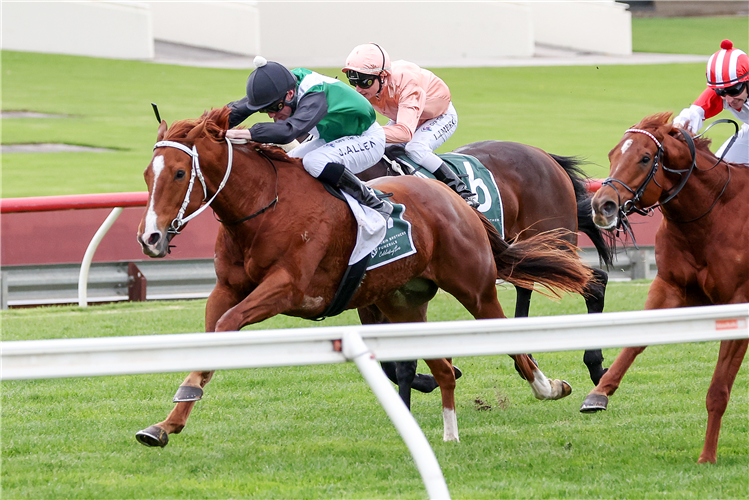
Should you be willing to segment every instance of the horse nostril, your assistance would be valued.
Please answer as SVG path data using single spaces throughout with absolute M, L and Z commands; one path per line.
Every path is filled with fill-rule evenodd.
M 153 246 L 157 244 L 160 240 L 162 235 L 158 232 L 154 232 L 149 235 L 148 240 L 148 245 Z
M 618 208 L 617 204 L 613 200 L 609 200 L 602 204 L 601 210 L 603 215 L 607 217 L 614 216 Z

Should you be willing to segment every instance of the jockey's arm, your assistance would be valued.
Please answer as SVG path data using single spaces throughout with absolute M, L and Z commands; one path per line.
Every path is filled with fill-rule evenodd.
M 233 128 L 240 124 L 252 114 L 253 114 L 247 107 L 248 98 L 245 95 L 242 99 L 228 103 L 227 105 L 231 110 L 229 117 L 229 129 Z
M 723 109 L 723 101 L 712 88 L 707 88 L 702 93 L 689 108 L 685 108 L 673 121 L 675 125 L 686 129 L 695 134 L 701 128 L 704 121 L 720 113 Z
M 302 96 L 298 101 L 297 108 L 289 118 L 275 122 L 264 122 L 253 125 L 249 130 L 254 141 L 266 143 L 284 144 L 289 143 L 308 132 L 318 124 L 327 113 L 328 109 L 327 98 L 323 92 L 311 92 Z

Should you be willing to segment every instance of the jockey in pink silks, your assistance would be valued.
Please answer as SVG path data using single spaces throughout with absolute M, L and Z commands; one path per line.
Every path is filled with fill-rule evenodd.
M 374 109 L 389 119 L 384 128 L 387 143 L 404 145 L 408 157 L 431 172 L 436 178 L 449 186 L 473 207 L 478 207 L 478 198 L 433 151 L 439 147 L 453 134 L 457 127 L 458 119 L 447 84 L 433 73 L 409 62 L 400 60 L 392 62 L 387 52 L 374 42 L 355 47 L 348 57 L 342 71 L 346 74 L 350 84 L 371 103 Z
M 708 61 L 706 72 L 708 87 L 689 108 L 685 108 L 674 120 L 674 124 L 695 133 L 701 128 L 704 120 L 715 116 L 724 110 L 730 111 L 742 124 L 735 142 L 726 153 L 725 149 L 731 141 L 731 137 L 716 151 L 716 156 L 720 157 L 725 153 L 724 159 L 729 162 L 749 164 L 749 106 L 746 101 L 749 94 L 749 56 L 741 50 L 734 48 L 731 40 L 722 40 L 721 49 L 712 55 Z

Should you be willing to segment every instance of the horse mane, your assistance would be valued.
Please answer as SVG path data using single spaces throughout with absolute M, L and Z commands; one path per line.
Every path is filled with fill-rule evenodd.
M 228 129 L 229 117 L 231 110 L 227 105 L 222 108 L 214 108 L 204 112 L 200 118 L 196 119 L 187 119 L 174 122 L 168 130 L 166 134 L 165 139 L 169 140 L 182 139 L 193 141 L 199 138 L 204 137 L 210 138 L 217 142 L 223 141 L 225 131 Z

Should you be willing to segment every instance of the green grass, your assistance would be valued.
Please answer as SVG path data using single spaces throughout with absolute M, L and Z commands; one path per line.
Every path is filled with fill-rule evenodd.
M 743 16 L 721 17 L 632 18 L 632 40 L 634 52 L 643 52 L 709 55 L 719 50 L 721 41 L 725 39 L 731 39 L 735 46 L 745 51 L 749 50 L 749 17 Z
M 167 122 L 199 116 L 203 111 L 223 105 L 242 96 L 248 71 L 182 67 L 133 61 L 2 51 L 2 110 L 25 110 L 64 115 L 55 119 L 2 119 L 2 144 L 57 142 L 114 149 L 107 153 L 2 154 L 2 197 L 11 197 L 137 191 L 146 189 L 141 175 L 151 158 L 157 126 L 149 103 L 156 102 Z M 678 112 L 693 101 L 704 86 L 704 65 L 699 63 L 638 66 L 589 66 L 518 68 L 441 68 L 434 71 L 449 84 L 460 121 L 456 134 L 438 151 L 445 152 L 474 141 L 496 139 L 532 144 L 555 154 L 583 156 L 591 162 L 586 171 L 593 177 L 605 177 L 608 171 L 607 152 L 619 142 L 624 130 L 652 113 L 667 111 Z M 738 46 L 747 49 L 747 18 L 717 18 L 633 19 L 634 50 L 668 52 L 708 54 L 716 51 L 721 38 L 731 37 Z M 715 127 L 708 134 L 721 144 L 730 133 L 729 127 Z M 336 78 L 341 75 L 338 68 L 317 69 Z M 251 117 L 248 124 L 263 118 Z
M 148 449 L 135 442 L 134 432 L 163 419 L 172 407 L 171 397 L 185 374 L 172 374 L 2 382 L 2 498 L 325 498 L 426 498 L 425 490 L 408 451 L 353 364 L 219 371 L 191 416 L 188 426 L 163 449 Z M 706 419 L 704 399 L 717 355 L 717 343 L 651 347 L 638 359 L 604 414 L 581 415 L 578 406 L 591 386 L 579 352 L 540 353 L 536 356 L 547 375 L 566 378 L 574 388 L 573 396 L 557 402 L 538 402 L 515 373 L 509 356 L 470 357 L 454 360 L 465 372 L 456 391 L 461 443 L 443 443 L 439 395 L 413 394 L 413 412 L 435 452 L 453 498 L 747 498 L 749 405 L 747 377 L 739 373 L 723 424 L 717 466 L 697 465 Z M 180 302 L 115 304 L 85 308 L 55 307 L 2 311 L 3 340 L 200 332 L 205 301 Z M 642 309 L 648 281 L 610 284 L 606 311 Z M 558 303 L 536 296 L 532 315 L 581 313 L 585 308 L 580 297 L 566 297 Z M 287 317 L 274 318 L 252 328 L 283 328 L 357 323 L 355 314 L 350 311 L 320 324 Z M 466 319 L 468 314 L 449 296 L 440 292 L 430 307 L 430 320 Z M 514 291 L 500 286 L 499 297 L 507 312 L 514 308 Z M 607 366 L 618 350 L 604 350 Z M 476 399 L 492 407 L 480 411 Z
M 185 374 L 175 374 L 1 382 L 2 498 L 425 498 L 424 488 L 407 449 L 352 364 L 218 372 L 185 429 L 166 449 L 148 449 L 134 442 L 134 432 L 163 419 L 172 407 L 171 397 Z M 717 343 L 651 347 L 635 363 L 604 414 L 580 415 L 578 406 L 591 386 L 579 352 L 537 354 L 546 375 L 568 379 L 576 391 L 562 402 L 536 402 L 506 356 L 455 359 L 464 372 L 456 393 L 461 443 L 443 443 L 439 395 L 413 395 L 413 412 L 437 454 L 453 498 L 747 498 L 749 395 L 745 369 L 739 373 L 723 424 L 717 466 L 697 466 L 706 421 L 704 399 L 717 356 Z M 242 95 L 247 71 L 190 68 L 137 62 L 2 51 L 2 109 L 64 114 L 60 119 L 2 119 L 2 143 L 58 142 L 112 148 L 111 153 L 2 154 L 2 196 L 8 197 L 145 190 L 141 174 L 149 161 L 157 127 L 149 103 L 157 102 L 166 121 L 195 117 Z M 704 64 L 679 64 L 655 66 L 436 69 L 449 84 L 461 119 L 457 133 L 441 150 L 484 139 L 511 140 L 535 145 L 557 154 L 586 156 L 593 163 L 588 174 L 601 178 L 607 171 L 606 152 L 618 142 L 624 130 L 648 114 L 686 107 L 704 86 Z M 205 301 L 14 309 L 0 313 L 3 340 L 163 334 L 202 331 Z M 729 38 L 746 51 L 746 19 L 633 20 L 634 50 L 707 54 L 717 51 L 715 40 Z M 606 311 L 643 309 L 647 282 L 609 284 Z M 558 303 L 536 296 L 531 315 L 574 314 L 585 312 L 580 297 L 566 297 Z M 280 316 L 250 328 L 288 328 L 358 323 L 351 311 L 317 324 Z M 448 296 L 440 293 L 430 306 L 430 320 L 468 319 L 469 315 Z M 506 313 L 514 310 L 514 291 L 503 288 L 498 291 Z M 607 366 L 614 359 L 617 349 L 604 350 Z M 728 130 L 710 130 L 722 142 Z M 479 412 L 476 399 L 493 407 Z M 321 72 L 339 77 L 337 68 Z

